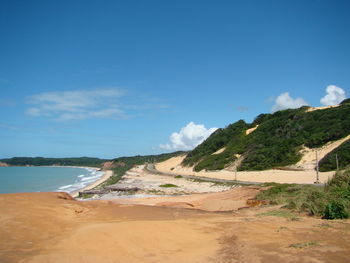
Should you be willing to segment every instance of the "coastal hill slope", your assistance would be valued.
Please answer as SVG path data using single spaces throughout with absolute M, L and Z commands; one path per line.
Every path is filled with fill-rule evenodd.
M 338 164 L 340 169 L 346 167 L 350 161 L 350 145 L 349 141 L 350 127 L 350 99 L 346 99 L 339 105 L 330 107 L 314 108 L 305 106 L 298 109 L 290 109 L 276 112 L 272 114 L 259 114 L 252 123 L 247 123 L 243 120 L 238 121 L 214 132 L 210 137 L 190 152 L 182 162 L 182 166 L 193 167 L 196 172 L 204 170 L 237 170 L 242 171 L 263 170 L 286 167 L 290 169 L 298 169 L 297 165 L 306 153 L 315 155 L 313 150 L 330 149 L 321 157 L 320 166 L 321 171 L 330 171 L 336 169 L 335 154 L 338 154 L 339 160 Z M 298 168 L 306 168 L 302 166 Z

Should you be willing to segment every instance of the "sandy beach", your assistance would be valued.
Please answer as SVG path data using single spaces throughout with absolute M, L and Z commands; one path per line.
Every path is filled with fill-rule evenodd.
M 113 175 L 113 171 L 111 170 L 103 170 L 101 171 L 100 168 L 95 167 L 83 166 L 46 166 L 49 167 L 64 167 L 62 168 L 68 167 L 72 168 L 91 169 L 105 173 L 99 178 L 99 179 L 84 187 L 68 194 L 72 195 L 71 196 L 75 198 L 79 196 L 79 192 L 92 189 L 104 182 Z
M 104 172 L 104 175 L 94 182 L 81 189 L 78 190 L 71 193 L 70 193 L 72 197 L 78 197 L 79 193 L 80 192 L 85 190 L 89 190 L 94 188 L 99 185 L 105 181 L 113 175 L 113 171 L 111 170 L 106 170 L 102 172 Z M 87 168 L 94 169 L 98 170 L 98 168 L 90 167 L 77 167 L 80 168 Z

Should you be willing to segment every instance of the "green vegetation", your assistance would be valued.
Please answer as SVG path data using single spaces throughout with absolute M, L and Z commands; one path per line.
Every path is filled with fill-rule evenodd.
M 195 169 L 197 172 L 203 169 L 214 170 L 223 169 L 226 164 L 234 160 L 235 158 L 233 154 L 235 152 L 239 152 L 239 145 L 235 144 L 240 141 L 245 137 L 244 134 L 245 130 L 251 127 L 242 120 L 239 121 L 230 125 L 224 129 L 219 129 L 212 134 L 207 140 L 198 146 L 192 151 L 189 153 L 183 162 L 184 165 L 191 166 L 196 164 Z M 224 147 L 226 147 L 225 151 L 219 154 L 213 155 L 211 154 Z
M 93 194 L 79 193 L 79 196 L 78 197 L 83 199 L 87 199 L 92 197 L 93 195 Z
M 211 183 L 213 187 L 214 186 L 235 186 L 239 185 L 246 186 L 253 185 L 251 184 L 241 184 L 234 181 L 229 182 L 223 182 L 207 180 L 202 178 L 197 178 L 193 179 L 188 179 L 189 181 L 201 183 Z
M 288 208 L 295 208 L 300 207 L 307 197 L 309 193 L 314 191 L 317 192 L 321 192 L 322 188 L 311 185 L 284 184 L 271 183 L 267 183 L 262 186 L 269 186 L 269 189 L 260 193 L 257 197 L 258 200 L 267 200 L 271 202 L 271 204 L 277 205 L 278 204 L 288 204 Z
M 345 104 L 349 104 L 350 102 L 350 98 L 344 100 L 340 103 L 341 105 Z
M 176 175 L 174 178 L 179 179 L 184 177 L 180 175 Z
M 311 242 L 295 243 L 290 245 L 289 247 L 293 248 L 297 248 L 299 249 L 303 248 L 307 248 L 319 245 L 319 242 L 317 241 L 309 241 Z
M 297 212 L 305 212 L 311 215 L 320 216 L 326 219 L 337 219 L 348 218 L 350 214 L 350 168 L 348 170 L 336 173 L 334 177 L 324 186 L 324 188 L 311 185 L 279 184 L 265 184 L 271 187 L 267 190 L 262 192 L 257 196 L 257 200 L 268 200 L 273 204 L 284 204 L 285 207 Z
M 340 219 L 347 218 L 349 217 L 349 213 L 343 201 L 336 200 L 332 200 L 328 203 L 327 204 L 324 213 L 324 217 L 327 219 Z
M 331 152 L 326 155 L 319 163 L 319 167 L 321 172 L 336 170 L 337 166 L 336 165 L 336 154 L 338 157 L 338 165 L 340 170 L 341 170 L 347 167 L 350 163 L 350 140 L 345 142 Z
M 322 146 L 328 142 L 340 139 L 348 135 L 350 130 L 350 103 L 343 103 L 341 106 L 322 110 L 307 112 L 308 107 L 302 107 L 298 109 L 290 109 L 276 112 L 272 114 L 262 114 L 257 117 L 252 124 L 248 124 L 241 120 L 223 129 L 219 129 L 211 135 L 208 139 L 191 151 L 183 161 L 183 165 L 190 166 L 195 165 L 194 170 L 199 171 L 204 169 L 209 170 L 216 170 L 224 168 L 234 161 L 241 155 L 244 157 L 239 167 L 239 170 L 261 170 L 285 166 L 293 164 L 299 161 L 301 157 L 299 151 L 303 145 L 313 148 Z M 259 125 L 257 129 L 248 135 L 244 134 L 246 130 Z M 213 155 L 214 152 L 224 147 L 226 149 L 221 153 Z M 349 152 L 347 147 L 344 151 Z
M 159 187 L 168 188 L 175 187 L 179 187 L 177 185 L 171 184 L 162 184 L 164 185 L 159 185 Z
M 26 165 L 35 166 L 49 166 L 53 165 L 66 166 L 82 166 L 101 167 L 102 163 L 108 160 L 103 159 L 86 157 L 72 158 L 53 158 L 33 157 L 12 157 L 14 158 L 6 159 L 0 159 L 0 162 L 3 162 L 8 164 L 12 166 L 28 166 Z
M 140 165 L 145 163 L 148 162 L 159 162 L 164 161 L 172 157 L 184 154 L 184 152 L 178 151 L 178 152 L 156 155 L 141 156 L 125 157 L 116 158 L 112 162 L 119 165 L 111 170 L 113 170 L 113 175 L 109 179 L 99 186 L 99 187 L 103 187 L 105 186 L 114 184 L 118 182 L 126 172 L 127 171 L 136 165 Z
M 286 218 L 290 219 L 294 219 L 297 218 L 297 215 L 291 211 L 289 210 L 284 209 L 280 209 L 278 210 L 274 210 L 258 214 L 257 216 L 274 216 Z

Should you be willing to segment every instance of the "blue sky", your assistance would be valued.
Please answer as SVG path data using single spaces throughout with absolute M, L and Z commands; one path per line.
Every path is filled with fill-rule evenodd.
M 350 1 L 279 1 L 76 1 L 2 1 L 0 10 L 0 115 L 0 158 L 19 156 L 67 157 L 74 156 L 92 156 L 104 158 L 142 154 L 153 154 L 180 149 L 189 149 L 205 138 L 217 127 L 223 127 L 240 119 L 250 122 L 259 114 L 306 104 L 317 106 L 333 104 L 350 94 Z

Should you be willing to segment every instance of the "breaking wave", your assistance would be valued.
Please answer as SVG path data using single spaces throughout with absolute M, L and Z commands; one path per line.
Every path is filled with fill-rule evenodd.
M 74 192 L 80 189 L 84 188 L 94 182 L 101 178 L 104 174 L 104 172 L 91 168 L 83 168 L 84 172 L 76 177 L 75 182 L 71 184 L 65 185 L 58 188 L 57 191 L 60 191 L 70 193 Z M 79 173 L 81 173 L 80 170 Z

